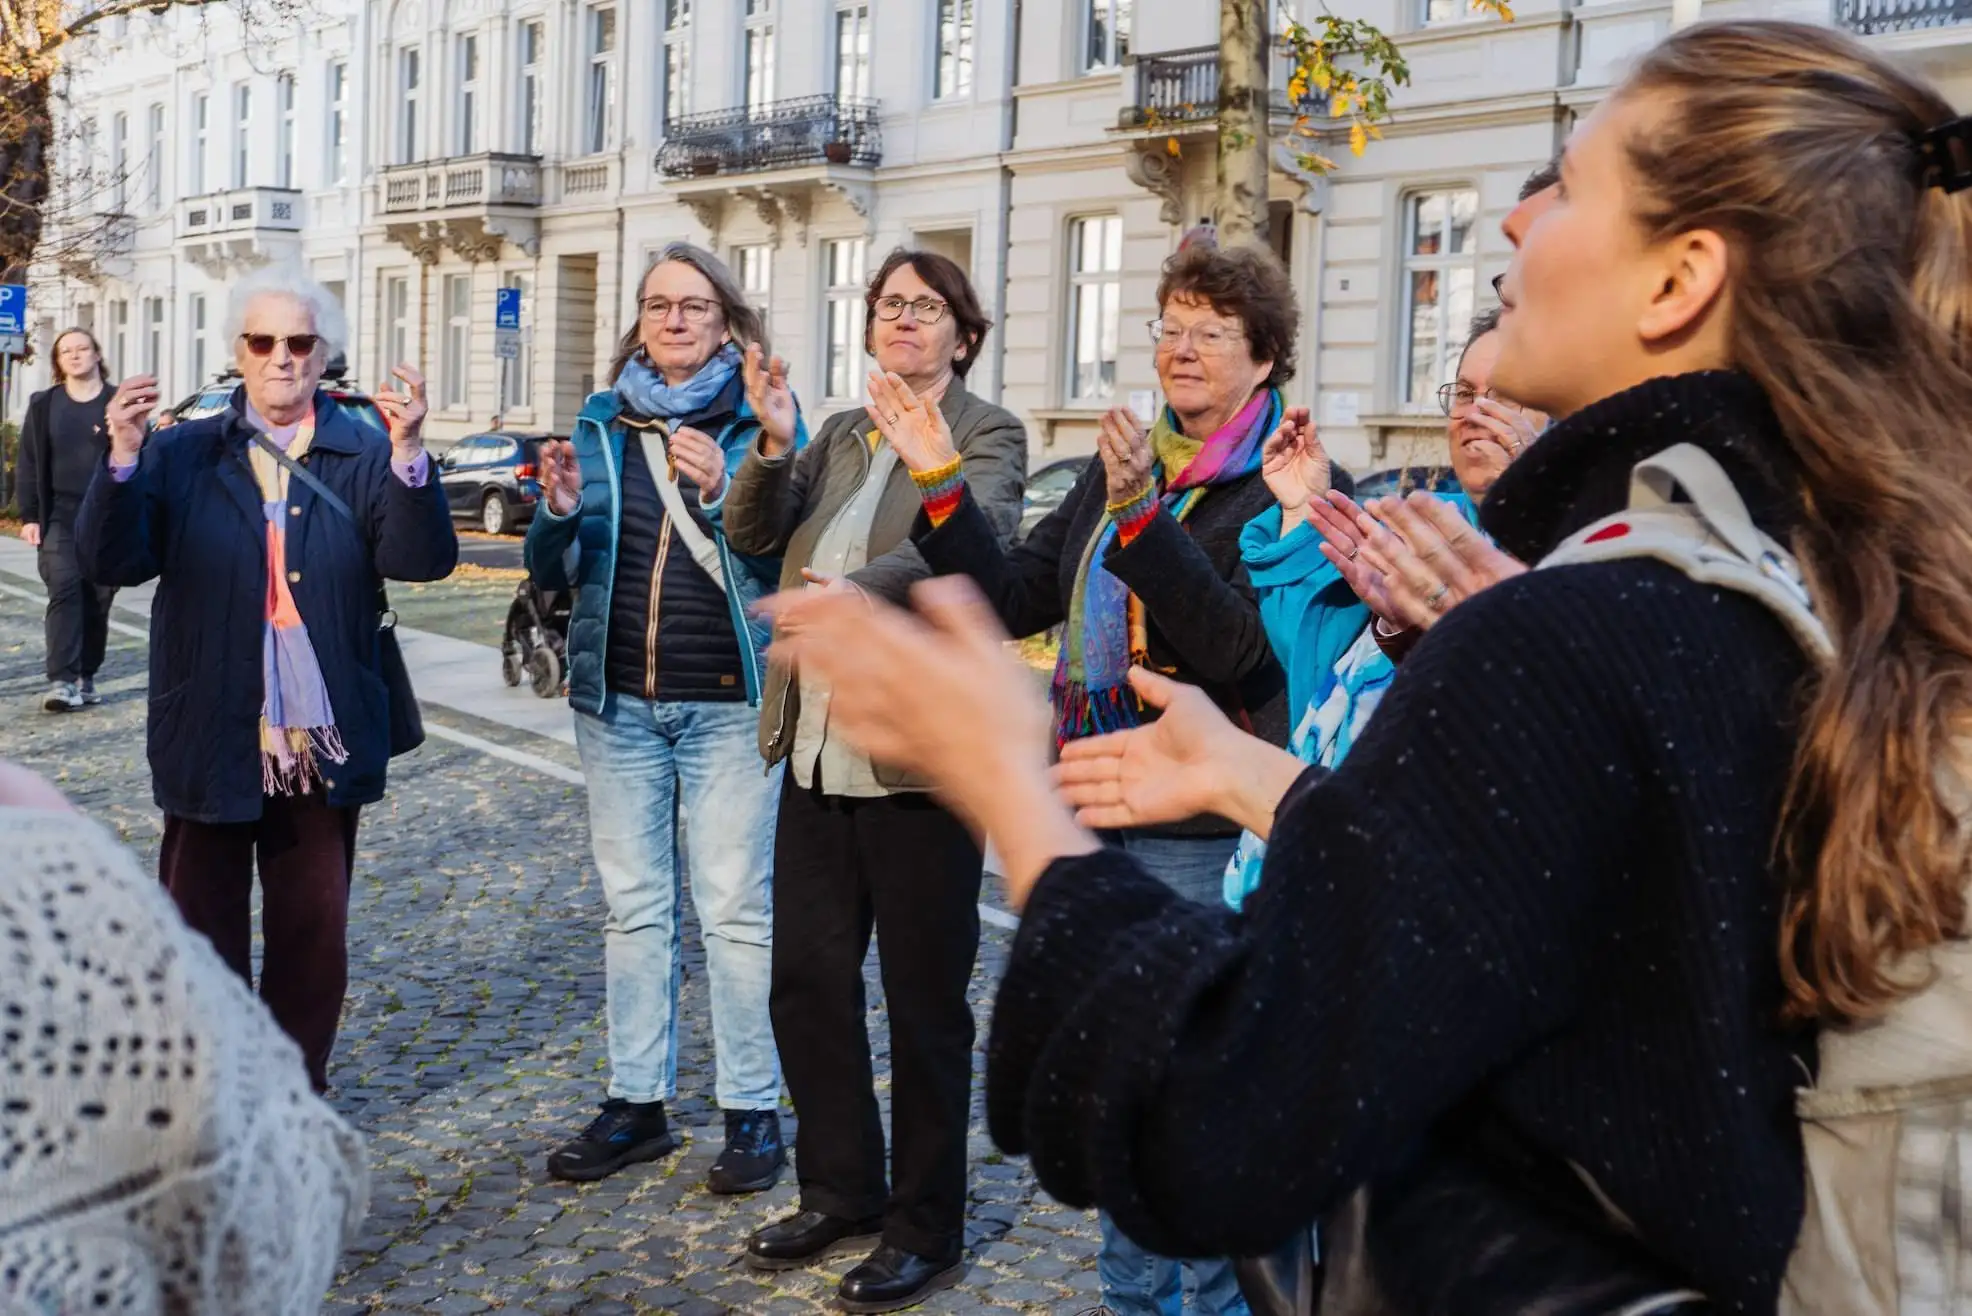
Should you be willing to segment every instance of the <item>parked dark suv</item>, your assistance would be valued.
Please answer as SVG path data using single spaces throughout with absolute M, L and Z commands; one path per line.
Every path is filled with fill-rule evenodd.
M 559 436 L 540 433 L 500 432 L 470 435 L 445 452 L 438 462 L 440 479 L 455 519 L 473 522 L 489 534 L 507 534 L 518 530 L 532 519 L 540 498 L 539 472 L 541 443 Z
M 320 386 L 341 408 L 360 424 L 380 433 L 387 433 L 387 426 L 374 402 L 349 378 L 343 360 L 338 357 L 330 362 Z M 226 408 L 232 395 L 242 384 L 237 369 L 229 367 L 212 382 L 170 409 L 176 421 L 183 422 L 216 414 Z
M 1025 539 L 1039 522 L 1059 507 L 1082 474 L 1091 458 L 1086 455 L 1057 460 L 1031 473 L 1026 482 L 1022 520 L 1016 534 L 1016 542 Z

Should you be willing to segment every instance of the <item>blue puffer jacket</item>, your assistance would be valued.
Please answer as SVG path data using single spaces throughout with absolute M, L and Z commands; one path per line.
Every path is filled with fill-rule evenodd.
M 583 480 L 582 504 L 569 516 L 557 517 L 544 502 L 529 528 L 524 557 L 533 581 L 546 590 L 577 589 L 567 637 L 569 700 L 575 710 L 600 717 L 610 694 L 604 676 L 620 523 L 620 492 L 625 440 L 622 399 L 613 391 L 600 391 L 589 396 L 570 435 Z M 752 557 L 732 551 L 722 531 L 712 534 L 720 556 L 735 632 L 739 638 L 747 701 L 758 706 L 769 626 L 751 614 L 752 605 L 778 587 L 780 559 Z M 725 454 L 729 477 L 740 468 L 760 424 L 742 399 L 736 417 L 715 437 Z M 798 422 L 796 447 L 807 442 L 805 422 Z
M 127 482 L 99 467 L 78 513 L 76 540 L 82 573 L 99 584 L 126 587 L 159 580 L 152 609 L 147 744 L 157 805 L 169 814 L 212 824 L 259 819 L 263 800 L 259 731 L 263 697 L 267 536 L 261 496 L 245 456 L 250 438 L 240 391 L 227 411 L 153 434 Z M 372 804 L 383 797 L 389 753 L 387 690 L 378 670 L 377 579 L 421 581 L 445 578 L 457 563 L 458 545 L 443 492 L 433 471 L 422 488 L 409 488 L 392 472 L 390 443 L 317 394 L 317 428 L 306 462 L 309 471 L 344 501 L 361 524 L 352 524 L 299 480 L 290 480 L 286 556 L 290 585 L 324 678 L 348 762 L 323 765 L 329 803 L 338 806 Z

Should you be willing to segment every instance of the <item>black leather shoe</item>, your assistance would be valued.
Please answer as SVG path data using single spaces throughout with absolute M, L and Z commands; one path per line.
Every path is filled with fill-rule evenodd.
M 885 1242 L 869 1258 L 846 1274 L 838 1289 L 838 1304 L 849 1313 L 883 1313 L 913 1307 L 935 1293 L 958 1284 L 968 1270 L 962 1258 L 947 1259 L 918 1256 Z
M 763 1270 L 791 1269 L 817 1262 L 839 1251 L 860 1248 L 881 1235 L 880 1219 L 849 1220 L 820 1212 L 803 1210 L 763 1227 L 749 1238 L 745 1258 L 749 1266 Z
M 631 1164 L 655 1160 L 670 1153 L 679 1145 L 669 1130 L 662 1102 L 633 1104 L 616 1098 L 604 1102 L 601 1113 L 574 1139 L 552 1152 L 548 1159 L 548 1172 L 558 1180 L 585 1182 L 599 1180 Z

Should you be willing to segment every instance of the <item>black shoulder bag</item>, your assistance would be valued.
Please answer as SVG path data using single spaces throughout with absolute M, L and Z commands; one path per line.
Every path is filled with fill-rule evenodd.
M 422 715 L 395 632 L 397 617 L 389 604 L 385 584 L 379 576 L 376 588 L 378 670 L 387 690 L 390 756 L 396 757 L 418 748 L 425 739 Z M 362 533 L 362 527 L 347 504 L 318 478 L 257 431 L 250 436 L 257 445 Z

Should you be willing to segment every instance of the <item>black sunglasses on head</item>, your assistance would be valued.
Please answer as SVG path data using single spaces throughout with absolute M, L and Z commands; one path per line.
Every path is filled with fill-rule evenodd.
M 285 341 L 291 353 L 298 357 L 310 356 L 321 341 L 321 336 L 313 334 L 299 334 L 282 337 L 277 335 L 244 333 L 239 336 L 245 343 L 250 353 L 256 356 L 270 356 L 278 342 Z

